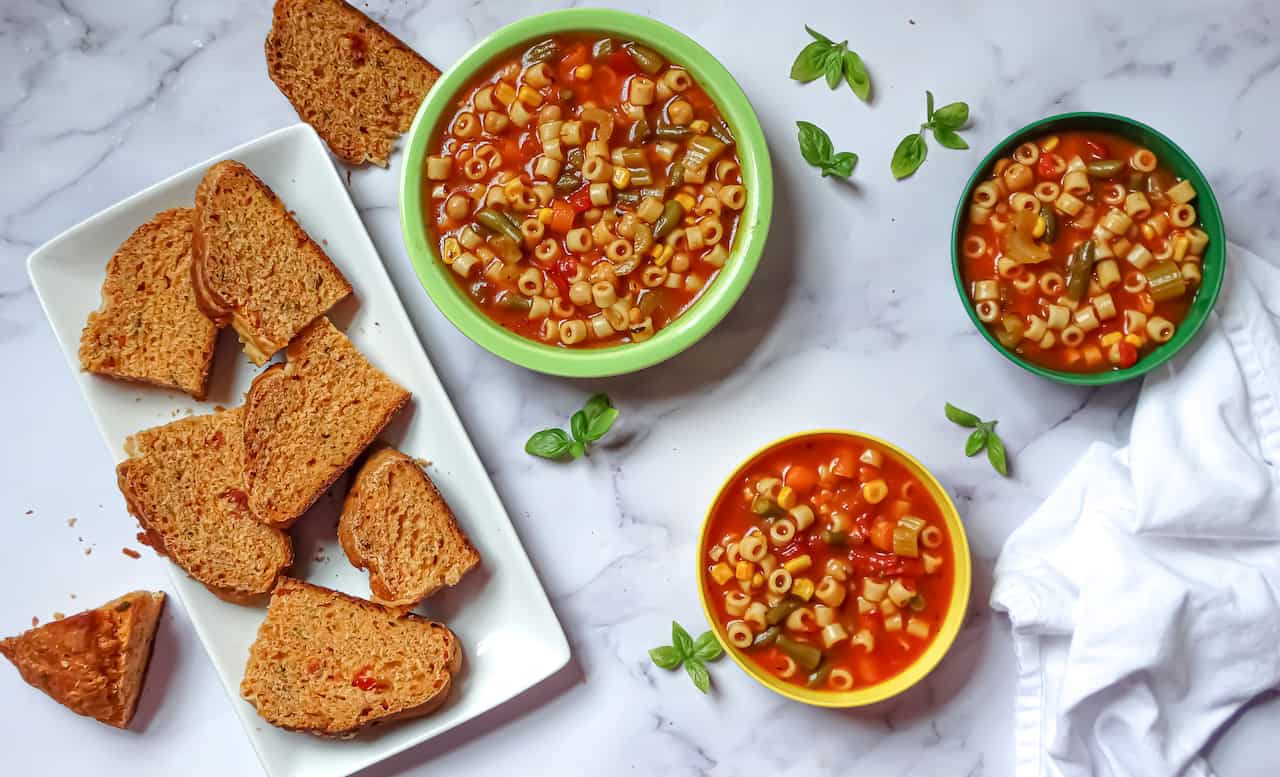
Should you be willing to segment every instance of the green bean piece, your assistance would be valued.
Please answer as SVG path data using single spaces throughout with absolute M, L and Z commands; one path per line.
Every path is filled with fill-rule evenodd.
M 490 208 L 483 208 L 476 213 L 476 221 L 483 227 L 494 233 L 503 235 L 511 239 L 518 245 L 524 241 L 520 229 L 497 210 Z
M 632 185 L 643 186 L 651 184 L 654 182 L 651 169 L 647 166 L 628 166 L 627 169 L 630 175 L 630 182 Z
M 497 301 L 499 305 L 509 310 L 526 312 L 531 308 L 532 304 L 531 299 L 520 294 L 509 292 L 505 292 Z
M 1144 190 L 1146 186 L 1147 180 L 1146 174 L 1139 172 L 1134 172 L 1129 175 L 1127 185 L 1127 190 L 1131 192 L 1139 192 Z
M 585 161 L 585 155 L 581 147 L 572 147 L 566 154 L 566 162 L 573 168 L 580 169 L 583 165 Z
M 615 193 L 614 198 L 616 204 L 624 205 L 633 207 L 639 203 L 641 196 L 639 190 L 622 190 Z
M 752 503 L 752 510 L 756 515 L 765 516 L 773 512 L 776 507 L 773 501 L 763 496 L 757 496 Z
M 1057 231 L 1057 218 L 1052 208 L 1047 205 L 1042 205 L 1040 211 L 1040 216 L 1045 222 L 1046 226 L 1045 231 L 1041 239 L 1045 243 L 1050 244 L 1054 241 Z
M 727 146 L 724 142 L 710 135 L 699 135 L 694 137 L 689 141 L 688 148 L 684 158 L 684 165 L 690 169 L 695 169 L 708 166 Z
M 566 102 L 572 100 L 575 94 L 573 89 L 569 88 L 561 88 L 558 93 L 561 100 Z
M 684 205 L 677 200 L 673 199 L 666 202 L 660 215 L 653 225 L 653 237 L 657 240 L 662 240 L 676 228 L 685 215 Z
M 631 255 L 633 256 L 613 266 L 615 276 L 624 277 L 634 271 L 639 265 L 642 255 L 638 254 Z
M 821 534 L 823 541 L 830 545 L 848 545 L 848 533 L 839 531 L 824 530 Z
M 810 671 L 814 670 L 822 660 L 822 654 L 821 650 L 812 645 L 794 640 L 784 635 L 780 635 L 775 642 L 776 647 L 795 661 L 798 666 Z
M 693 136 L 692 129 L 687 125 L 660 124 L 654 129 L 654 133 L 657 138 L 665 140 L 685 140 Z
M 771 626 L 779 624 L 787 618 L 793 612 L 800 607 L 801 604 L 799 600 L 793 597 L 788 597 L 769 608 L 766 613 L 766 623 Z
M 598 60 L 605 59 L 613 53 L 614 41 L 610 38 L 606 37 L 599 40 L 594 43 L 592 49 L 592 58 Z
M 629 147 L 620 150 L 619 153 L 622 159 L 624 166 L 630 167 L 643 166 L 647 164 L 647 159 L 643 150 L 639 148 Z
M 818 666 L 808 677 L 806 685 L 811 689 L 818 688 L 825 684 L 834 667 L 833 662 L 828 658 L 824 658 Z
M 664 293 L 660 290 L 646 290 L 638 299 L 638 305 L 643 315 L 650 316 L 656 311 L 663 306 L 664 300 Z
M 1088 289 L 1093 267 L 1096 260 L 1096 246 L 1092 239 L 1088 239 L 1081 244 L 1072 255 L 1067 268 L 1067 297 L 1073 301 L 1078 302 L 1084 297 Z
M 548 39 L 535 44 L 525 51 L 522 58 L 524 66 L 528 66 L 546 61 L 554 56 L 559 51 L 559 45 L 554 39 Z
M 647 255 L 654 243 L 652 235 L 652 231 L 647 224 L 641 222 L 636 224 L 635 233 L 633 238 L 634 248 L 634 254 L 641 256 Z
M 673 188 L 681 186 L 684 182 L 684 166 L 678 161 L 671 163 L 667 176 L 667 185 Z
M 661 56 L 653 50 L 633 42 L 626 45 L 626 49 L 639 70 L 648 75 L 652 76 L 662 69 L 665 63 Z
M 637 145 L 647 140 L 652 133 L 652 129 L 649 124 L 647 118 L 641 117 L 633 122 L 628 129 L 627 138 L 627 142 L 633 145 Z
M 920 612 L 924 610 L 926 606 L 926 601 L 923 596 L 915 593 L 909 602 L 910 609 L 915 612 Z
M 723 119 L 719 119 L 712 123 L 709 130 L 711 134 L 719 140 L 727 145 L 735 144 L 734 138 L 727 124 Z
M 1177 265 L 1173 261 L 1166 260 L 1153 263 L 1144 270 L 1149 285 L 1149 289 L 1152 299 L 1157 302 L 1165 301 L 1183 296 L 1186 291 L 1186 284 Z
M 578 172 L 571 169 L 565 169 L 557 179 L 554 185 L 556 191 L 562 194 L 574 191 L 580 187 L 582 183 L 581 175 Z
M 1125 166 L 1125 162 L 1120 160 L 1109 159 L 1092 162 L 1086 165 L 1086 171 L 1089 176 L 1100 178 L 1109 178 L 1113 177 L 1122 171 Z
M 767 628 L 754 638 L 751 648 L 761 648 L 770 646 L 774 644 L 781 633 L 781 627 L 775 625 Z

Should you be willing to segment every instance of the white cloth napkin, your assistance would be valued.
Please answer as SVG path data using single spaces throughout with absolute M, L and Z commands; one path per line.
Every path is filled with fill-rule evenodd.
M 1198 754 L 1215 731 L 1252 697 L 1280 683 L 1280 302 L 1280 271 L 1239 247 L 1229 245 L 1226 283 L 1215 314 L 1182 356 L 1147 377 L 1139 395 L 1127 448 L 1094 443 L 1043 506 L 1009 537 L 996 564 L 991 604 L 1011 618 L 1020 674 L 1016 702 L 1016 777 L 1207 777 L 1213 773 Z

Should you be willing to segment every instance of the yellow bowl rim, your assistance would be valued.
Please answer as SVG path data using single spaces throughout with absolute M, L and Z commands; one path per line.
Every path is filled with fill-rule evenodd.
M 834 708 L 862 707 L 887 700 L 904 692 L 918 683 L 935 668 L 952 646 L 966 616 L 972 581 L 972 562 L 966 533 L 956 507 L 937 478 L 917 459 L 899 447 L 874 435 L 847 429 L 821 428 L 794 433 L 774 440 L 759 448 L 739 463 L 720 485 L 706 512 L 699 535 L 695 556 L 699 595 L 707 621 L 729 657 L 748 675 L 765 687 L 791 700 L 815 706 Z M 896 456 L 924 483 L 939 506 L 952 540 L 956 562 L 952 592 L 946 615 L 937 635 L 919 659 L 898 674 L 874 685 L 846 691 L 817 690 L 790 684 L 771 675 L 729 644 L 722 625 L 710 606 L 702 555 L 713 513 L 721 497 L 747 466 L 772 449 L 800 438 L 826 434 L 842 436 L 873 443 Z

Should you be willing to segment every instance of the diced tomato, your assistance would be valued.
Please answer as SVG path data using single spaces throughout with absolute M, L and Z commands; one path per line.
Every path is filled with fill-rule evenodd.
M 891 551 L 893 548 L 893 535 L 895 526 L 894 522 L 887 520 L 880 520 L 875 523 L 872 528 L 870 534 L 871 544 L 876 548 L 883 551 Z
M 352 680 L 352 686 L 366 691 L 375 689 L 378 684 L 377 680 L 369 674 L 371 667 L 366 666 L 359 670 Z
M 1063 167 L 1062 160 L 1057 154 L 1051 153 L 1043 153 L 1037 163 L 1037 172 L 1040 178 L 1048 179 L 1057 177 L 1057 171 Z
M 882 577 L 897 576 L 904 574 L 907 568 L 906 560 L 890 553 L 877 552 L 861 548 L 850 548 L 849 557 L 856 574 L 864 576 Z
M 857 467 L 857 460 L 852 450 L 848 449 L 841 449 L 836 454 L 831 463 L 831 470 L 835 475 L 846 478 L 850 478 L 854 477 Z
M 626 50 L 620 47 L 615 47 L 606 60 L 608 66 L 612 68 L 618 76 L 624 77 L 638 72 L 634 61 Z
M 590 209 L 592 206 L 590 198 L 590 183 L 584 183 L 581 187 L 566 198 L 569 206 L 577 213 L 582 213 Z
M 574 219 L 575 213 L 572 207 L 567 203 L 559 199 L 552 201 L 552 217 L 549 225 L 552 232 L 563 234 L 567 233 L 572 227 Z
M 1089 155 L 1095 159 L 1104 159 L 1110 156 L 1110 152 L 1106 145 L 1090 139 L 1084 139 L 1084 145 Z
M 1114 356 L 1113 360 L 1118 367 L 1125 368 L 1131 367 L 1136 363 L 1138 356 L 1136 348 L 1131 343 L 1122 340 L 1113 346 L 1113 350 Z

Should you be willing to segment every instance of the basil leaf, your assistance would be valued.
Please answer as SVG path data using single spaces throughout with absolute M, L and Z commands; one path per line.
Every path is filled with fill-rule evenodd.
M 829 43 L 816 41 L 809 44 L 797 55 L 790 72 L 790 79 L 805 83 L 811 82 L 825 73 L 825 60 L 830 47 Z
M 824 71 L 828 87 L 833 90 L 837 88 L 843 76 L 843 55 L 846 49 L 847 41 L 830 50 L 827 55 L 824 62 Z
M 585 442 L 587 438 L 586 435 L 588 421 L 586 413 L 580 409 L 572 415 L 570 421 L 570 430 L 575 440 Z
M 606 410 L 613 407 L 610 399 L 607 394 L 599 393 L 589 398 L 584 405 L 582 410 L 586 415 L 589 422 Z
M 702 662 L 695 659 L 685 660 L 684 666 L 687 672 L 696 688 L 705 694 L 709 692 L 710 680 L 709 674 L 705 666 Z
M 723 648 L 713 632 L 709 630 L 698 637 L 693 646 L 693 657 L 701 661 L 713 661 L 719 658 L 723 655 Z
M 615 408 L 609 407 L 593 418 L 588 423 L 584 439 L 588 442 L 595 442 L 602 438 L 610 429 L 619 415 L 619 411 Z
M 807 24 L 803 28 L 817 41 L 829 44 L 833 44 L 833 41 L 812 29 Z
M 934 97 L 931 91 L 926 90 L 926 111 L 927 121 L 932 122 L 935 114 L 934 105 Z
M 1008 470 L 1007 453 L 1002 441 L 993 431 L 989 436 L 987 447 L 987 453 L 990 464 L 1000 475 L 1008 477 Z
M 947 148 L 958 150 L 965 150 L 970 147 L 965 140 L 953 130 L 935 126 L 932 130 L 935 140 L 941 145 Z
M 676 650 L 678 650 L 681 656 L 687 659 L 693 655 L 693 640 L 684 628 L 678 622 L 672 621 L 672 644 Z
M 969 106 L 963 102 L 954 102 L 937 109 L 930 117 L 935 126 L 951 130 L 957 130 L 961 128 L 967 123 L 969 116 Z
M 911 175 L 921 166 L 927 155 L 927 147 L 922 136 L 918 133 L 913 133 L 903 138 L 895 150 L 891 162 L 891 172 L 895 178 L 900 180 Z
M 989 433 L 986 428 L 977 428 L 969 437 L 965 446 L 965 455 L 971 457 L 975 455 L 986 447 L 988 443 Z
M 525 446 L 525 451 L 532 455 L 544 458 L 553 459 L 562 457 L 569 453 L 571 443 L 568 435 L 562 429 L 554 428 L 540 431 L 531 436 Z
M 835 176 L 843 178 L 847 178 L 851 176 L 858 159 L 857 155 L 852 152 L 840 152 L 826 163 L 822 165 L 822 173 L 824 177 Z
M 865 102 L 869 101 L 871 86 L 869 75 L 865 66 L 859 55 L 851 51 L 845 51 L 843 55 L 842 69 L 846 81 L 851 89 L 858 98 Z
M 575 439 L 570 444 L 569 452 L 573 459 L 578 459 L 584 456 L 586 452 L 586 449 L 584 441 Z
M 821 166 L 832 158 L 834 151 L 832 141 L 825 131 L 810 122 L 802 121 L 797 121 L 799 146 L 803 157 L 810 165 Z
M 672 646 L 661 646 L 648 651 L 650 658 L 655 665 L 663 669 L 672 670 L 679 666 L 684 659 L 676 648 Z
M 958 425 L 969 428 L 977 427 L 981 423 L 981 419 L 973 414 L 958 408 L 950 403 L 946 403 L 944 407 L 944 412 L 947 419 Z

